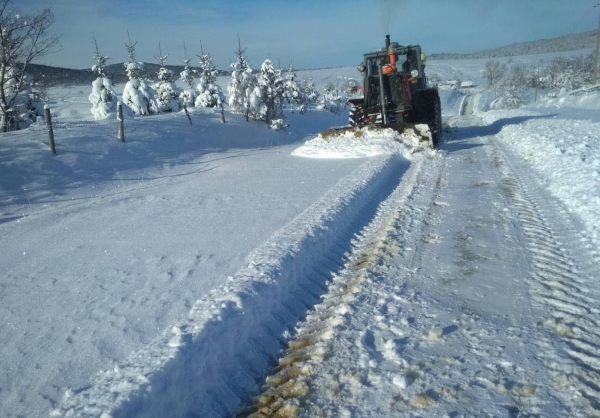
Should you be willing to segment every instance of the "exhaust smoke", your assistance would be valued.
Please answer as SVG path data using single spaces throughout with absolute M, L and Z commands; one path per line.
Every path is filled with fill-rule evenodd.
M 383 29 L 385 34 L 390 33 L 392 28 L 392 24 L 396 22 L 397 18 L 400 16 L 400 12 L 406 1 L 407 0 L 380 0 L 382 29 Z

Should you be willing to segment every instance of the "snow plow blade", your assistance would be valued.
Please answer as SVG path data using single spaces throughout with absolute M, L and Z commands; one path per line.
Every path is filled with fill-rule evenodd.
M 329 140 L 335 138 L 346 138 L 350 139 L 354 138 L 361 139 L 367 131 L 372 136 L 378 131 L 383 131 L 389 129 L 396 131 L 401 135 L 410 137 L 418 140 L 419 145 L 426 146 L 430 148 L 434 148 L 431 132 L 428 125 L 424 124 L 419 124 L 404 123 L 400 124 L 376 125 L 369 125 L 362 127 L 356 127 L 352 126 L 333 128 L 326 130 L 319 135 L 325 140 Z

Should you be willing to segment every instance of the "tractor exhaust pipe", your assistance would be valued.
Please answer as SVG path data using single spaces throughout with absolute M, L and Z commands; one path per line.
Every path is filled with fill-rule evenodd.
M 386 51 L 389 51 L 390 43 L 390 35 L 386 35 L 386 42 L 385 40 Z

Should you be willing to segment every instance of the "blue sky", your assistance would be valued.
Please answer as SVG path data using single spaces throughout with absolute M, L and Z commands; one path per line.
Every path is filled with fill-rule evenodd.
M 351 66 L 360 63 L 363 53 L 381 47 L 388 32 L 400 44 L 420 44 L 426 53 L 453 52 L 472 52 L 510 44 L 597 29 L 600 7 L 593 8 L 600 0 L 359 0 L 171 0 L 13 0 L 23 12 L 32 13 L 50 6 L 56 18 L 52 31 L 61 36 L 62 49 L 37 62 L 51 65 L 72 68 L 84 68 L 93 66 L 92 31 L 97 38 L 101 53 L 111 56 L 111 63 L 126 61 L 127 57 L 123 43 L 127 42 L 127 30 L 137 45 L 137 61 L 154 62 L 160 41 L 163 53 L 170 53 L 167 64 L 179 64 L 184 55 L 183 44 L 185 40 L 188 56 L 200 54 L 200 43 L 212 56 L 217 67 L 225 69 L 233 59 L 239 33 L 251 64 L 256 68 L 267 58 L 286 66 L 290 59 L 297 68 Z

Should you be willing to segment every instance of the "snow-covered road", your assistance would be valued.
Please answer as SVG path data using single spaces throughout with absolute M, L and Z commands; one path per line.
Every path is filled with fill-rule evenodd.
M 381 207 L 379 218 L 393 218 L 393 228 L 385 221 L 378 237 L 367 239 L 381 243 L 369 266 L 352 263 L 336 278 L 338 282 L 361 278 L 353 297 L 335 306 L 340 315 L 331 314 L 327 298 L 298 328 L 300 341 L 312 332 L 311 356 L 300 356 L 293 340 L 272 377 L 267 378 L 267 390 L 255 402 L 255 417 L 267 416 L 275 410 L 293 412 L 305 417 L 332 416 L 539 416 L 590 417 L 599 414 L 600 342 L 597 319 L 600 308 L 596 283 L 600 261 L 589 241 L 579 235 L 583 227 L 557 199 L 541 188 L 538 176 L 493 135 L 482 120 L 473 116 L 454 119 L 438 158 L 424 163 L 416 178 L 417 187 L 407 180 L 392 195 L 398 205 Z M 324 314 L 331 326 L 322 327 Z
M 309 116 L 287 115 L 295 129 L 279 134 L 230 114 L 225 125 L 211 112 L 193 111 L 193 127 L 182 114 L 167 114 L 127 121 L 127 144 L 114 140 L 114 122 L 91 123 L 83 116 L 57 123 L 57 156 L 47 153 L 44 126 L 5 135 L 0 146 L 0 265 L 4 274 L 0 282 L 0 359 L 0 416 L 72 416 L 99 417 L 228 416 L 233 414 L 261 416 L 262 409 L 306 416 L 595 416 L 600 408 L 599 253 L 600 209 L 599 120 L 589 111 L 545 107 L 481 113 L 478 96 L 445 95 L 446 140 L 437 152 L 421 152 L 406 138 L 403 145 L 389 137 L 364 139 L 355 147 L 333 141 L 302 143 L 323 129 L 345 123 L 342 117 L 318 111 Z

